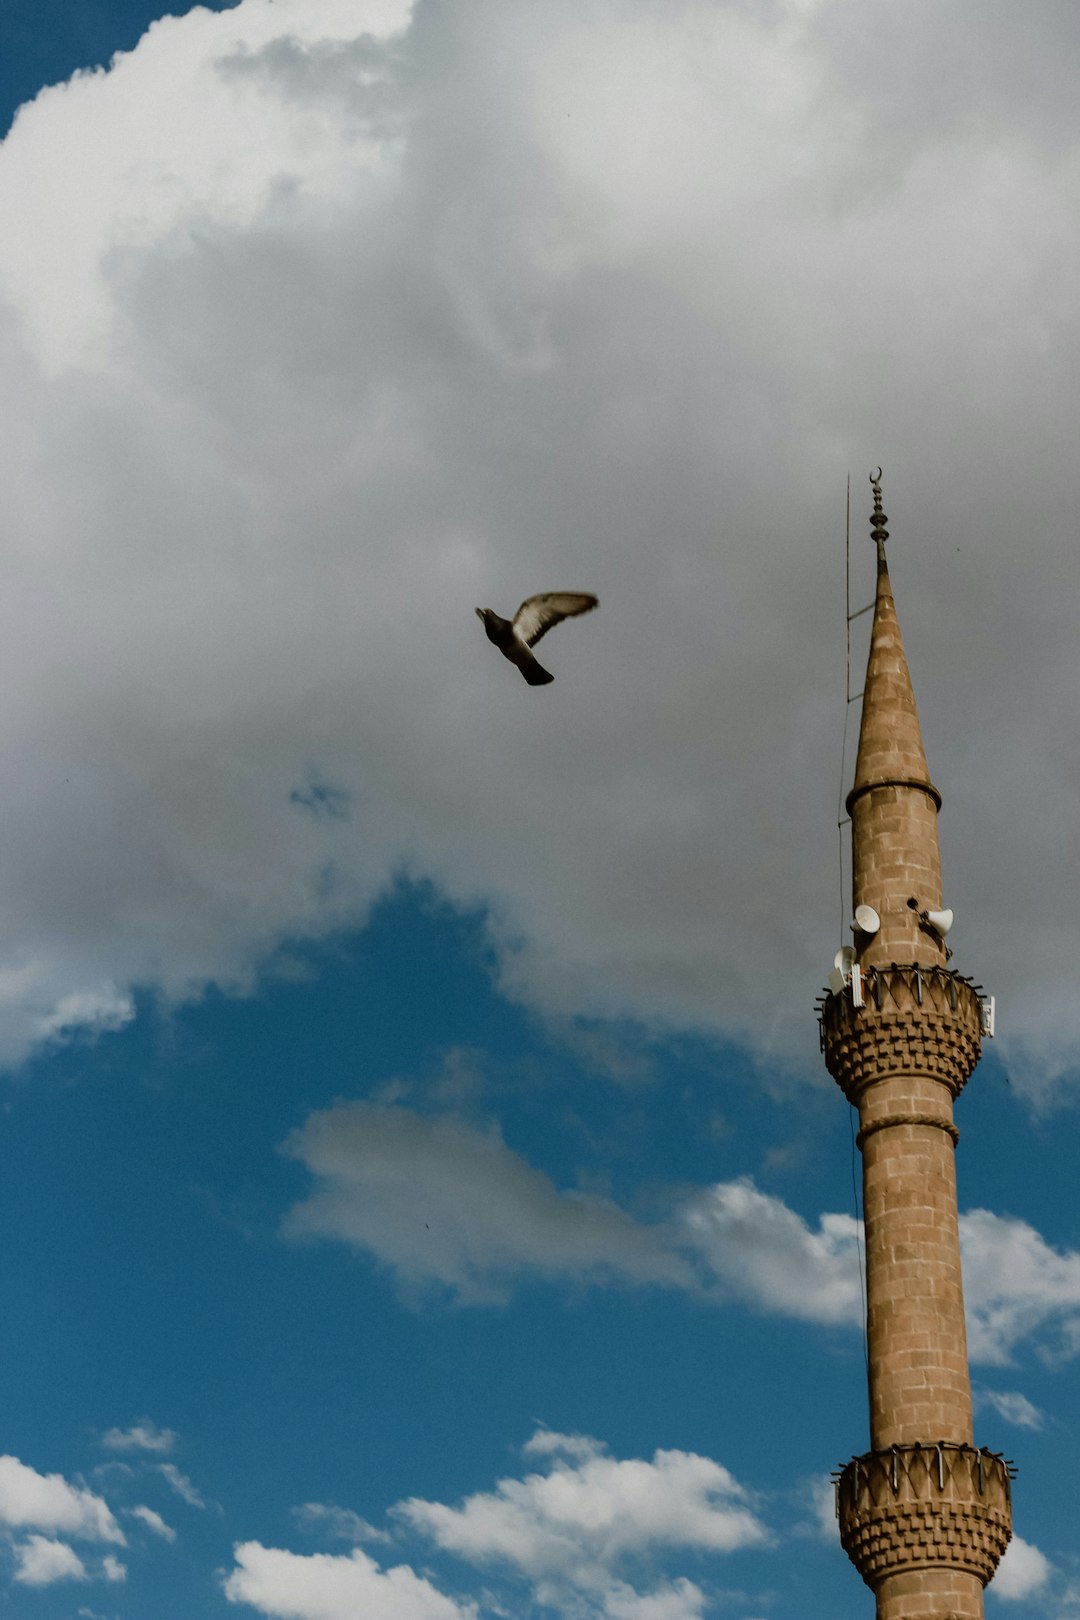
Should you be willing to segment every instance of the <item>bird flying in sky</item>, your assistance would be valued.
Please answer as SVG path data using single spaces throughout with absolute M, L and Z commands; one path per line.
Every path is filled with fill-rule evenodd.
M 554 677 L 538 663 L 530 650 L 550 628 L 566 618 L 582 614 L 598 607 L 598 598 L 593 594 L 577 592 L 547 592 L 528 597 L 520 606 L 511 622 L 488 608 L 476 608 L 476 612 L 483 622 L 487 636 L 520 671 L 530 685 L 548 684 Z

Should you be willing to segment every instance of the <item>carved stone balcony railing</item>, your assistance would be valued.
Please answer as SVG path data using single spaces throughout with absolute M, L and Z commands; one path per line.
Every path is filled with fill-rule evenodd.
M 1014 1466 L 999 1454 L 980 1448 L 943 1442 L 939 1444 L 900 1446 L 854 1458 L 835 1478 L 841 1543 L 866 1583 L 874 1588 L 887 1576 L 924 1567 L 947 1565 L 975 1574 L 985 1585 L 990 1579 L 1011 1537 L 1011 1482 Z
M 866 1085 L 894 1074 L 916 1074 L 943 1082 L 956 1098 L 974 1068 L 981 1052 L 982 996 L 972 981 L 944 968 L 914 964 L 892 964 L 887 967 L 868 968 L 861 976 L 862 1005 L 857 1005 L 849 984 L 835 993 L 825 995 L 819 1005 L 821 1047 L 829 1070 L 851 1103 L 857 1104 Z

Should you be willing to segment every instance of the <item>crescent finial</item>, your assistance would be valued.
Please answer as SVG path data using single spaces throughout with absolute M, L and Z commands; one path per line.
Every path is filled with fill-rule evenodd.
M 888 538 L 887 519 L 882 508 L 882 494 L 880 484 L 883 469 L 879 466 L 875 474 L 871 474 L 870 479 L 873 488 L 874 508 L 870 521 L 873 538 L 877 548 L 879 566 L 884 566 L 885 553 L 884 546 Z

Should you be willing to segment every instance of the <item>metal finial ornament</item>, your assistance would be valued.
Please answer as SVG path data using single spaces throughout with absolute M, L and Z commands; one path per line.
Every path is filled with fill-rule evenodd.
M 879 566 L 885 563 L 885 543 L 888 539 L 887 518 L 882 509 L 882 500 L 881 485 L 882 469 L 879 465 L 876 474 L 870 474 L 874 497 L 874 509 L 870 519 L 873 538 L 876 546 Z

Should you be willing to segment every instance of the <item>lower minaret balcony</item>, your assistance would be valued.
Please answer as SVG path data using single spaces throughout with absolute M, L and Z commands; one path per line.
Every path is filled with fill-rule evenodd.
M 867 1086 L 890 1075 L 915 1073 L 946 1084 L 955 1099 L 980 1058 L 984 1001 L 978 989 L 965 977 L 941 967 L 896 963 L 867 969 L 860 976 L 860 993 L 857 1001 L 850 984 L 824 998 L 820 1006 L 821 1045 L 828 1070 L 850 1101 L 857 1106 Z
M 944 1565 L 974 1575 L 985 1585 L 990 1580 L 1011 1537 L 1011 1494 L 1012 1464 L 998 1454 L 979 1448 L 945 1442 L 896 1447 L 855 1457 L 835 1479 L 841 1543 L 867 1585 L 875 1589 L 890 1575 Z

